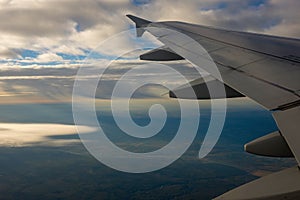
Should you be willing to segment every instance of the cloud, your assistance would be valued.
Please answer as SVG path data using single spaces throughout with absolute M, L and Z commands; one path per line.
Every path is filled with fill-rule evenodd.
M 173 0 L 171 4 L 169 0 L 162 0 L 158 1 L 154 1 L 143 7 L 145 8 L 136 12 L 142 16 L 149 16 L 150 19 L 159 20 L 174 20 L 185 21 L 194 23 L 244 31 L 251 31 L 285 36 L 290 37 L 299 37 L 300 33 L 300 29 L 295 28 L 298 24 L 297 20 L 300 16 L 299 12 L 297 12 L 297 8 L 299 8 L 299 1 L 295 0 L 282 1 L 278 0 L 229 0 L 225 1 L 217 0 L 205 0 L 201 1 L 193 0 L 187 2 L 178 0 Z M 273 29 L 279 28 L 286 31 L 274 32 Z
M 40 52 L 64 53 L 75 55 L 83 55 L 88 51 L 96 47 L 100 42 L 117 33 L 128 28 L 132 24 L 125 16 L 125 14 L 132 13 L 151 20 L 178 20 L 201 24 L 241 30 L 252 31 L 294 37 L 299 37 L 300 33 L 298 26 L 299 13 L 297 9 L 300 5 L 299 0 L 290 0 L 286 1 L 274 0 L 229 0 L 225 1 L 217 0 L 191 0 L 187 2 L 179 0 L 163 0 L 141 1 L 119 0 L 110 1 L 106 0 L 87 0 L 83 1 L 77 0 L 65 0 L 37 1 L 33 0 L 21 1 L 11 1 L 6 0 L 1 1 L 0 12 L 0 18 L 5 20 L 0 20 L 0 38 L 2 45 L 7 50 L 0 50 L 0 54 L 1 58 L 20 58 L 23 49 L 28 49 Z M 121 44 L 127 45 L 128 41 L 124 41 Z
M 298 0 L 281 1 L 277 0 L 204 0 L 200 1 L 196 0 L 185 1 L 177 0 L 148 0 L 144 1 L 130 0 L 87 0 L 83 1 L 77 0 L 53 0 L 49 1 L 43 0 L 37 0 L 15 1 L 0 1 L 0 17 L 5 20 L 0 20 L 0 36 L 1 44 L 0 48 L 1 92 L 1 103 L 15 101 L 22 102 L 27 101 L 45 102 L 62 100 L 66 102 L 70 100 L 74 78 L 79 67 L 89 68 L 89 75 L 81 79 L 95 78 L 112 58 L 130 47 L 138 48 L 144 45 L 136 45 L 135 36 L 129 37 L 120 37 L 113 45 L 108 42 L 97 48 L 106 39 L 132 27 L 133 23 L 125 17 L 125 14 L 131 13 L 153 21 L 175 20 L 245 31 L 250 31 L 294 37 L 299 37 L 300 31 L 297 21 L 300 17 L 298 10 L 300 4 Z M 103 79 L 107 85 L 98 94 L 99 99 L 109 97 L 114 84 L 120 77 L 120 73 L 124 72 L 134 65 L 129 62 L 135 62 L 139 51 L 126 55 L 121 59 L 128 59 L 127 63 L 123 61 L 109 70 Z M 138 97 L 147 97 L 154 96 L 162 89 L 148 85 Z M 95 63 L 84 60 L 92 49 L 100 55 L 97 68 L 92 67 Z M 170 64 L 183 73 L 192 74 L 186 63 L 178 62 Z M 168 82 L 174 80 L 174 88 L 182 83 L 175 78 L 168 75 Z M 146 39 L 153 41 L 149 34 L 145 34 Z M 149 41 L 139 40 L 142 44 Z M 151 48 L 162 44 L 156 43 Z M 141 78 L 146 74 L 139 74 Z M 22 89 L 21 86 L 27 87 Z
M 36 146 L 36 145 L 43 146 L 60 146 L 79 142 L 79 140 L 75 138 L 73 139 L 69 139 L 65 136 L 71 136 L 77 134 L 76 128 L 74 125 L 56 124 L 32 124 L 4 123 L 0 123 L 0 147 L 13 147 Z M 92 132 L 96 130 L 95 128 L 82 126 L 81 125 L 80 130 L 84 131 L 81 133 L 88 133 Z
M 0 46 L 0 59 L 6 59 L 4 58 L 12 59 L 16 59 L 20 58 L 18 59 L 22 58 L 19 54 L 17 50 L 11 49 L 8 48 L 4 46 Z
M 120 21 L 120 10 L 126 13 L 124 8 L 128 7 L 129 1 L 99 1 L 89 0 L 83 1 L 75 0 L 71 1 L 67 0 L 62 1 L 3 1 L 0 10 L 0 18 L 6 20 L 1 20 L 0 25 L 0 40 L 4 41 L 3 45 L 11 49 L 13 48 L 37 50 L 38 51 L 48 49 L 52 49 L 54 53 L 59 52 L 77 54 L 82 54 L 81 48 L 91 49 L 101 41 L 123 29 L 126 25 L 125 17 Z M 64 44 L 69 47 L 61 48 Z
M 44 62 L 62 61 L 63 61 L 63 58 L 62 57 L 57 55 L 58 54 L 53 53 L 49 52 L 51 53 L 45 53 L 40 55 L 35 59 L 34 60 L 34 61 L 43 63 Z
M 77 74 L 78 68 L 84 66 L 84 62 L 82 65 L 77 64 L 72 67 L 68 66 L 60 65 L 60 67 L 55 67 L 47 65 L 39 65 L 39 67 L 31 66 L 25 68 L 20 66 L 10 67 L 1 70 L 0 79 L 0 103 L 4 103 L 51 102 L 70 102 L 72 99 L 72 93 L 74 81 Z M 97 98 L 106 99 L 110 99 L 115 85 L 119 81 L 123 74 L 130 70 L 134 69 L 134 73 L 124 79 L 125 83 L 134 87 L 136 82 L 135 80 L 142 80 L 146 83 L 157 83 L 155 84 L 147 85 L 135 92 L 134 98 L 162 98 L 162 94 L 167 92 L 167 89 L 158 85 L 166 83 L 174 88 L 186 83 L 175 73 L 168 72 L 167 74 L 152 69 L 152 62 L 138 62 L 135 60 L 117 60 L 110 64 L 102 76 L 96 95 Z M 89 64 L 83 68 L 87 73 L 78 77 L 82 84 L 87 84 L 86 87 L 89 88 L 89 84 L 91 80 L 98 79 L 105 66 L 105 61 L 100 61 L 93 66 Z M 193 80 L 198 78 L 198 74 L 191 65 L 183 61 L 179 62 L 161 63 L 174 69 L 186 77 L 187 80 Z

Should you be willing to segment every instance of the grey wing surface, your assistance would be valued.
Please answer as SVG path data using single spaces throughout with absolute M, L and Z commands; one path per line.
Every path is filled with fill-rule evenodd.
M 210 74 L 209 83 L 205 82 L 200 78 L 191 83 L 198 99 L 207 99 L 209 95 L 202 84 L 209 84 L 216 85 L 225 83 L 226 98 L 246 96 L 252 99 L 267 109 L 271 111 L 274 118 L 277 124 L 279 131 L 268 135 L 245 145 L 245 150 L 255 154 L 273 156 L 294 156 L 299 166 L 300 162 L 300 81 L 300 40 L 296 39 L 227 30 L 208 27 L 180 22 L 152 22 L 130 15 L 128 17 L 135 22 L 138 29 L 138 36 L 142 36 L 144 31 L 149 32 L 166 46 L 157 50 L 153 50 L 146 55 L 142 55 L 140 59 L 151 60 L 174 60 L 183 58 L 191 63 L 202 68 Z M 222 199 L 258 199 L 273 198 L 282 199 L 293 199 L 300 196 L 300 173 L 297 167 L 264 177 L 228 192 L 217 198 Z M 170 92 L 170 97 L 185 98 L 189 98 L 188 91 L 185 91 L 184 86 Z M 215 71 L 210 67 L 210 62 L 215 64 L 221 76 L 217 76 Z M 176 32 L 184 34 L 190 39 L 182 41 Z M 200 44 L 206 50 L 205 54 L 194 47 Z M 282 182 L 278 181 L 278 177 L 285 180 Z M 269 185 L 271 182 L 273 185 L 271 190 Z

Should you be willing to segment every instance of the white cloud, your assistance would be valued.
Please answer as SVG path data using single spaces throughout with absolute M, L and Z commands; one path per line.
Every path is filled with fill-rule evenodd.
M 34 60 L 34 61 L 42 63 L 57 61 L 63 61 L 64 59 L 60 56 L 54 53 L 50 53 L 52 52 L 48 53 L 41 54 L 35 59 Z

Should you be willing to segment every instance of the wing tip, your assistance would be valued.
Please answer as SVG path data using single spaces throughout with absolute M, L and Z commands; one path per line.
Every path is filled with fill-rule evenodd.
M 141 37 L 145 31 L 144 27 L 148 26 L 148 24 L 152 23 L 152 22 L 136 16 L 129 14 L 125 15 L 136 24 L 136 29 L 137 37 Z
M 135 22 L 137 27 L 142 27 L 147 25 L 153 22 L 150 21 L 136 16 L 130 14 L 126 14 L 126 16 L 134 22 Z

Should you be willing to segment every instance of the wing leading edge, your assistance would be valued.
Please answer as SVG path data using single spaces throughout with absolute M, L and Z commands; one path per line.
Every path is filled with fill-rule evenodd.
M 209 73 L 214 84 L 225 83 L 226 97 L 237 97 L 245 95 L 257 102 L 269 110 L 273 111 L 273 116 L 278 126 L 279 130 L 276 136 L 271 134 L 255 141 L 248 145 L 248 149 L 256 154 L 278 156 L 285 155 L 294 156 L 298 163 L 298 168 L 300 163 L 300 137 L 299 133 L 300 127 L 300 50 L 300 40 L 252 33 L 241 32 L 202 26 L 180 22 L 152 22 L 130 15 L 126 15 L 136 23 L 137 31 L 137 36 L 141 37 L 145 31 L 149 32 L 165 45 L 164 49 L 168 49 L 171 54 L 164 54 L 173 58 L 183 58 L 195 65 L 200 67 Z M 285 199 L 289 199 L 300 195 L 300 184 L 299 177 L 300 173 L 297 167 L 277 174 L 261 178 L 254 182 L 242 186 L 219 197 L 221 199 L 263 199 L 268 198 Z M 207 98 L 209 94 L 205 90 L 201 78 L 191 83 L 193 89 L 198 96 Z M 266 188 L 271 184 L 278 182 L 278 176 L 286 180 L 285 187 L 278 187 L 281 183 L 273 184 L 278 188 L 274 191 L 269 189 L 261 190 L 258 188 Z M 176 91 L 177 96 L 170 92 L 170 97 L 186 98 L 186 94 L 191 88 L 184 90 L 185 87 L 180 87 Z M 210 67 L 210 62 L 216 64 L 222 78 L 215 76 Z M 191 39 L 187 41 L 180 41 L 174 31 L 187 35 Z M 159 51 L 154 53 L 150 53 L 151 58 L 163 60 L 163 56 L 159 56 Z M 195 47 L 196 44 L 201 46 L 207 51 L 209 55 L 199 52 Z M 284 153 L 279 152 L 276 144 L 280 144 L 279 146 L 283 149 Z M 207 60 L 204 66 L 202 60 Z

